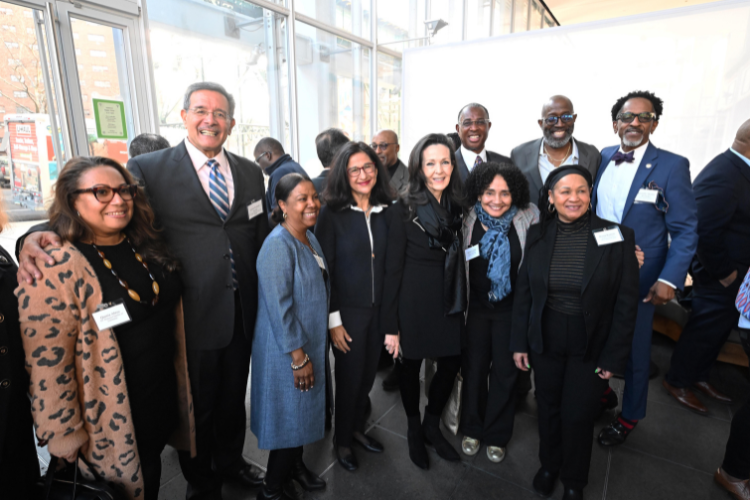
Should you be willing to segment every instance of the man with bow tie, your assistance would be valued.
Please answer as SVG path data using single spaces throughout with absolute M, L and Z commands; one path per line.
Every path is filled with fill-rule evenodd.
M 656 147 L 650 141 L 663 110 L 663 101 L 650 92 L 636 91 L 618 99 L 611 111 L 614 131 L 620 138 L 620 145 L 602 149 L 602 162 L 592 194 L 592 205 L 599 217 L 625 225 L 635 231 L 636 243 L 645 254 L 645 261 L 640 270 L 640 299 L 634 338 L 625 377 L 622 411 L 609 426 L 603 429 L 598 439 L 602 446 L 613 446 L 623 443 L 641 419 L 645 418 L 650 367 L 650 353 L 654 307 L 668 302 L 674 298 L 676 288 L 682 289 L 688 269 L 696 249 L 698 240 L 696 205 L 691 185 L 689 163 L 686 158 Z

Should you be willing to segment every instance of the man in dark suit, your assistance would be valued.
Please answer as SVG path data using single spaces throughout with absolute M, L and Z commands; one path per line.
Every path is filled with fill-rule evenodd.
M 497 153 L 486 150 L 485 146 L 491 126 L 488 109 L 479 103 L 470 103 L 463 107 L 458 115 L 458 122 L 456 126 L 456 130 L 461 140 L 461 147 L 456 149 L 456 160 L 461 180 L 465 182 L 471 170 L 480 163 L 484 162 L 511 163 L 511 159 Z
M 714 388 L 709 382 L 710 370 L 722 346 L 739 320 L 739 313 L 734 303 L 742 280 L 750 265 L 750 119 L 739 128 L 731 148 L 715 157 L 699 174 L 693 184 L 698 216 L 698 248 L 692 263 L 693 289 L 692 308 L 689 319 L 676 345 L 671 361 L 671 367 L 662 384 L 684 406 L 705 415 L 709 411 L 695 396 L 690 388 L 694 387 L 706 395 L 725 404 L 731 404 L 732 400 Z
M 390 178 L 390 184 L 397 193 L 399 193 L 408 186 L 408 170 L 406 166 L 398 157 L 400 149 L 398 136 L 394 131 L 385 129 L 380 131 L 374 136 L 370 145 L 388 171 Z
M 598 150 L 593 146 L 573 138 L 574 127 L 577 116 L 574 112 L 573 104 L 567 97 L 560 95 L 552 96 L 543 106 L 541 118 L 537 121 L 543 133 L 543 137 L 522 144 L 513 149 L 511 153 L 511 160 L 525 175 L 529 183 L 529 189 L 532 200 L 536 200 L 540 190 L 550 172 L 555 168 L 564 165 L 578 164 L 587 169 L 595 179 L 601 160 L 601 156 Z
M 341 129 L 331 128 L 319 133 L 315 140 L 317 155 L 323 167 L 322 172 L 316 177 L 312 181 L 319 195 L 321 196 L 327 184 L 327 177 L 330 172 L 330 168 L 332 165 L 333 159 L 340 148 L 350 140 Z
M 690 181 L 689 163 L 686 158 L 655 147 L 649 140 L 656 129 L 663 109 L 663 102 L 651 92 L 635 91 L 617 100 L 611 111 L 614 131 L 621 138 L 621 144 L 603 149 L 601 165 L 593 191 L 592 204 L 600 218 L 623 224 L 635 231 L 636 243 L 645 254 L 645 262 L 640 270 L 640 298 L 630 358 L 626 369 L 622 411 L 610 425 L 602 430 L 598 438 L 600 445 L 609 446 L 623 443 L 646 413 L 654 306 L 666 303 L 674 297 L 676 288 L 682 289 L 688 269 L 697 245 L 697 220 L 695 202 Z
M 257 308 L 257 285 L 256 259 L 268 229 L 262 172 L 255 163 L 226 151 L 223 146 L 234 125 L 234 100 L 221 85 L 203 81 L 187 88 L 181 114 L 188 133 L 186 140 L 171 148 L 133 158 L 127 163 L 128 170 L 143 183 L 168 245 L 181 263 L 187 355 L 195 417 L 197 456 L 192 458 L 188 452 L 180 452 L 180 465 L 188 483 L 187 499 L 220 499 L 223 479 L 230 479 L 255 488 L 261 485 L 265 476 L 259 469 L 245 462 L 242 456 L 246 425 L 245 399 L 253 334 Z M 19 260 L 23 262 L 27 277 L 42 278 L 34 259 L 50 262 L 38 244 L 55 237 L 54 232 L 31 233 L 22 244 Z M 216 178 L 220 178 L 225 189 L 217 187 Z M 225 205 L 217 204 L 217 197 L 225 200 Z
M 280 142 L 271 137 L 261 138 L 254 150 L 255 160 L 269 178 L 266 194 L 266 202 L 268 209 L 268 218 L 276 205 L 275 194 L 275 189 L 278 182 L 284 175 L 291 173 L 298 173 L 302 175 L 306 178 L 309 178 L 304 169 L 285 152 Z

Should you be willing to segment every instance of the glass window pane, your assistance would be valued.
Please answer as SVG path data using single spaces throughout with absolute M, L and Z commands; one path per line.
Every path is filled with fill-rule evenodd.
M 508 34 L 511 32 L 512 5 L 513 6 L 512 0 L 494 0 L 494 8 L 495 10 L 493 20 L 493 30 L 492 32 L 493 36 Z
M 255 145 L 260 138 L 271 136 L 283 143 L 287 151 L 291 150 L 286 32 L 286 19 L 272 12 L 244 2 L 244 9 L 232 12 L 208 2 L 199 2 L 191 0 L 148 0 L 149 28 L 160 132 L 173 146 L 187 136 L 180 114 L 183 107 L 183 94 L 188 85 L 201 81 L 211 81 L 223 85 L 236 101 L 234 116 L 236 124 L 224 147 L 235 153 L 251 159 Z
M 401 51 L 406 48 L 424 45 L 424 40 L 418 40 L 402 43 L 390 43 L 400 40 L 408 40 L 425 37 L 424 19 L 426 15 L 425 10 L 426 2 L 422 0 L 376 0 L 378 17 L 378 44 L 387 45 L 390 49 Z
M 555 27 L 557 26 L 554 20 L 550 17 L 548 13 L 545 13 L 544 18 L 544 28 L 548 28 Z
M 522 32 L 528 30 L 528 14 L 529 0 L 515 0 L 514 7 L 513 32 Z
M 444 27 L 432 37 L 431 44 L 438 44 L 456 42 L 462 40 L 463 32 L 463 0 L 430 0 L 429 20 L 441 19 L 448 24 Z
M 490 36 L 490 28 L 491 6 L 492 0 L 469 0 L 467 3 L 467 27 L 466 38 L 467 40 L 486 37 Z
M 366 39 L 370 39 L 370 0 L 295 0 L 295 12 L 303 14 L 330 25 Z
M 529 29 L 532 30 L 540 29 L 542 27 L 543 13 L 543 8 L 539 3 L 534 0 L 532 3 L 531 12 L 531 16 L 529 25 Z
M 369 141 L 371 136 L 370 125 L 370 49 L 300 22 L 296 22 L 296 43 L 298 118 L 300 133 L 300 162 L 310 175 L 316 175 L 322 167 L 317 157 L 314 140 L 318 133 L 330 127 L 336 127 L 345 131 L 352 140 Z
M 378 102 L 378 121 L 377 123 L 378 129 L 389 129 L 394 131 L 401 137 L 400 119 L 401 115 L 401 92 L 402 70 L 402 59 L 383 53 L 378 53 Z

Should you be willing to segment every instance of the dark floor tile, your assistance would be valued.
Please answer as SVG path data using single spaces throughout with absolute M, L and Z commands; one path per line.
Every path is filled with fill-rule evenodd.
M 723 500 L 727 498 L 726 494 L 713 483 L 712 475 L 687 468 L 624 448 L 613 451 L 606 494 L 606 500 L 656 499 L 661 500 Z
M 167 482 L 161 485 L 158 498 L 160 500 L 181 500 L 185 498 L 187 483 L 181 473 Z
M 358 499 L 403 499 L 448 500 L 458 481 L 466 472 L 467 464 L 447 462 L 438 458 L 434 453 L 430 451 L 430 470 L 425 471 L 418 468 L 410 461 L 406 440 L 382 429 L 376 428 L 370 433 L 377 439 L 382 442 L 386 450 L 381 454 L 370 454 L 355 448 L 360 467 L 354 474 L 346 471 L 336 464 L 322 476 L 329 484 L 324 492 L 313 494 L 314 498 L 343 500 Z
M 451 500 L 501 499 L 526 500 L 531 500 L 539 498 L 530 486 L 524 487 L 515 482 L 493 475 L 482 470 L 470 467 L 467 473 L 462 479 L 451 496 Z

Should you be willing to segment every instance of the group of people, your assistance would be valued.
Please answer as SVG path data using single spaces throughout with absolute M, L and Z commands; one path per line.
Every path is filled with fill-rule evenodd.
M 360 468 L 356 450 L 384 453 L 384 445 L 365 432 L 370 394 L 381 357 L 397 359 L 390 380 L 398 385 L 408 426 L 407 453 L 417 467 L 429 469 L 431 446 L 442 460 L 459 461 L 462 457 L 442 433 L 440 421 L 460 373 L 463 378 L 459 427 L 462 454 L 475 455 L 483 445 L 491 462 L 504 461 L 512 435 L 517 395 L 528 392 L 533 370 L 538 411 L 540 467 L 531 482 L 536 492 L 548 498 L 561 479 L 566 500 L 581 499 L 587 483 L 596 418 L 620 403 L 607 382 L 615 373 L 626 378 L 622 410 L 597 438 L 604 447 L 623 443 L 645 416 L 654 307 L 674 299 L 690 268 L 694 278 L 693 311 L 663 385 L 682 403 L 702 411 L 691 386 L 716 399 L 729 399 L 707 381 L 711 364 L 733 326 L 750 327 L 750 273 L 739 288 L 750 262 L 750 120 L 742 125 L 731 148 L 711 162 L 691 185 L 688 160 L 654 146 L 651 140 L 663 111 L 663 102 L 651 92 L 630 92 L 612 106 L 612 124 L 621 144 L 600 151 L 572 137 L 577 116 L 568 97 L 554 96 L 544 104 L 539 122 L 542 137 L 514 148 L 509 159 L 484 148 L 492 125 L 487 108 L 474 102 L 459 110 L 455 134 L 427 134 L 401 163 L 397 133 L 383 129 L 368 144 L 349 140 L 340 129 L 327 129 L 315 139 L 324 172 L 312 180 L 273 137 L 258 141 L 253 162 L 223 149 L 234 124 L 232 96 L 219 84 L 203 82 L 188 87 L 181 112 L 188 138 L 171 149 L 149 137 L 124 167 L 106 157 L 74 158 L 60 171 L 47 223 L 34 227 L 17 243 L 18 275 L 7 252 L 0 254 L 1 340 L 9 361 L 0 394 L 10 404 L 0 431 L 0 480 L 27 497 L 38 475 L 31 433 L 15 432 L 34 424 L 37 440 L 58 458 L 86 464 L 89 471 L 119 486 L 129 498 L 158 498 L 162 451 L 168 443 L 177 448 L 189 499 L 220 498 L 223 481 L 233 481 L 258 490 L 257 499 L 285 500 L 327 485 L 304 465 L 304 446 L 322 439 L 333 407 L 333 445 L 338 464 L 349 472 Z M 738 498 L 750 498 L 750 404 L 735 415 L 726 457 L 715 479 Z M 251 427 L 261 449 L 270 450 L 265 473 L 242 458 L 246 427 L 245 394 L 251 368 Z M 437 363 L 424 410 L 420 412 L 420 373 L 424 360 Z M 332 377 L 328 353 L 332 348 L 335 361 Z

